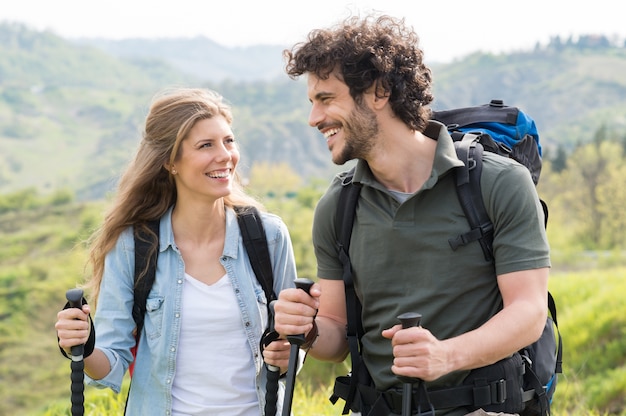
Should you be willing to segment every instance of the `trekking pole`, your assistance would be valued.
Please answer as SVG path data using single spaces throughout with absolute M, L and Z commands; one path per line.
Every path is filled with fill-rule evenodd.
M 287 338 L 290 344 L 290 352 L 287 376 L 287 382 L 282 412 L 282 416 L 290 416 L 291 412 L 297 367 L 299 355 L 299 348 L 305 341 L 305 334 L 300 334 L 296 335 L 288 335 Z M 304 290 L 309 295 L 311 287 L 314 283 L 312 280 L 304 278 L 298 278 L 295 281 L 296 288 Z
M 269 416 L 275 416 L 277 411 L 278 389 L 278 384 L 280 376 L 280 368 L 266 363 L 267 375 L 265 406 L 265 410 L 264 415 Z M 272 301 L 270 304 L 271 316 L 269 317 L 270 321 L 269 333 L 274 335 L 274 322 L 273 318 L 274 314 L 274 306 L 276 301 Z M 271 340 L 268 340 L 268 345 Z
M 84 415 L 84 362 L 83 358 L 84 350 L 84 345 L 71 346 L 71 416 L 80 416 Z M 80 289 L 71 289 L 66 292 L 66 299 L 68 300 L 70 307 L 82 309 L 82 305 L 83 291 Z
M 412 394 L 414 379 L 407 377 L 399 377 L 403 382 L 402 405 L 402 416 L 411 416 L 412 412 Z M 400 321 L 403 329 L 419 326 L 422 315 L 418 313 L 409 312 L 402 314 L 397 317 Z

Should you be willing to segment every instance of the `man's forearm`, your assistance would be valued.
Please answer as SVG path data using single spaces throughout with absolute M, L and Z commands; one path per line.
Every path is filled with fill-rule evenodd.
M 346 329 L 344 325 L 328 317 L 319 316 L 315 318 L 318 329 L 318 336 L 309 350 L 309 355 L 316 359 L 323 361 L 342 362 L 347 356 L 349 351 L 346 336 Z

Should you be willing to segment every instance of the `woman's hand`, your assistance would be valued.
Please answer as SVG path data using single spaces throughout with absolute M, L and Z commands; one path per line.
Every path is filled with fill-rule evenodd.
M 69 308 L 58 312 L 55 327 L 59 341 L 59 346 L 69 354 L 72 346 L 87 344 L 90 330 L 89 317 L 90 310 L 89 305 L 85 304 L 82 309 L 74 308 Z
M 264 360 L 268 364 L 276 367 L 280 367 L 280 373 L 283 374 L 287 371 L 288 367 L 290 352 L 290 344 L 287 340 L 281 339 L 272 342 L 264 348 L 263 355 Z

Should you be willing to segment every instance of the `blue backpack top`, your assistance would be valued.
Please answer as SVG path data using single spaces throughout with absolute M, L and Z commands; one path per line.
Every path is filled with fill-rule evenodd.
M 447 126 L 455 141 L 460 141 L 463 135 L 471 132 L 482 136 L 480 142 L 486 150 L 512 158 L 521 163 L 528 168 L 536 185 L 540 177 L 542 149 L 534 120 L 518 108 L 504 105 L 502 100 L 492 100 L 489 104 L 472 107 L 459 108 L 450 110 L 437 111 L 433 112 L 433 119 L 441 122 Z

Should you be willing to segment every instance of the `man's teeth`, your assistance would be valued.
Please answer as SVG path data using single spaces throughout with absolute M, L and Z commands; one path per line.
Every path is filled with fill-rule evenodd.
M 325 138 L 328 138 L 333 135 L 339 132 L 340 129 L 338 128 L 334 128 L 325 132 L 324 135 Z

